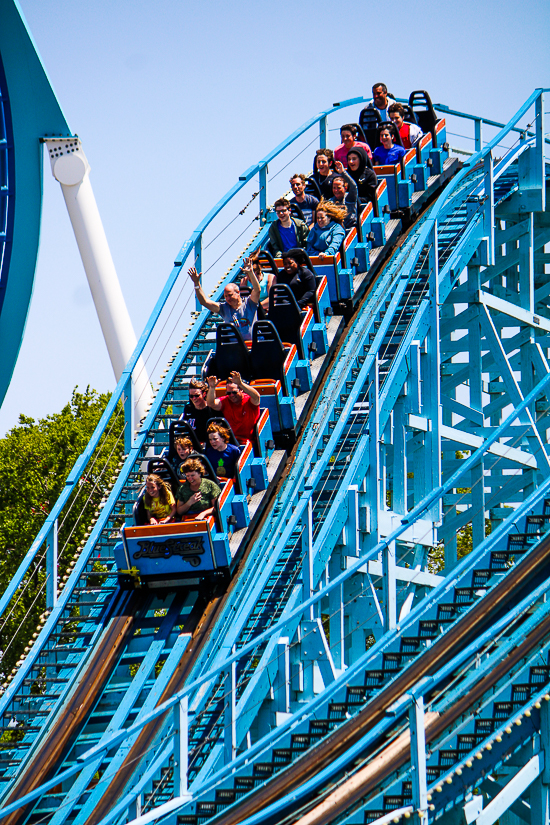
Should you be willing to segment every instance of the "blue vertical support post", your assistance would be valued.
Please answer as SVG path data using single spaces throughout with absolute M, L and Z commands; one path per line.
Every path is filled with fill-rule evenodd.
M 426 751 L 424 707 L 423 697 L 414 696 L 412 702 L 409 713 L 411 760 L 412 770 L 412 800 L 414 809 L 419 813 L 422 821 L 425 821 L 427 809 Z
M 227 671 L 225 682 L 225 703 L 224 726 L 224 742 L 225 764 L 228 764 L 236 758 L 237 747 L 236 734 L 236 661 L 233 661 Z M 235 652 L 235 647 L 233 647 L 232 654 Z
M 441 485 L 441 376 L 439 293 L 439 259 L 437 222 L 434 223 L 431 233 L 428 261 L 429 269 L 430 321 L 427 339 L 427 372 L 423 386 L 423 403 L 426 403 L 426 414 L 429 424 L 429 429 L 425 436 L 426 454 L 426 460 L 430 462 L 430 472 L 426 474 L 427 487 L 425 494 Z M 441 498 L 432 506 L 428 516 L 435 522 L 439 522 L 442 516 L 441 507 Z
M 187 794 L 188 786 L 188 697 L 184 696 L 174 707 L 173 713 L 174 717 L 173 723 L 174 727 L 174 743 L 173 760 L 174 770 L 173 774 L 174 784 L 174 796 L 182 796 Z
M 487 265 L 493 266 L 495 262 L 495 221 L 494 198 L 494 168 L 492 150 L 487 153 L 484 159 L 484 187 L 485 191 L 484 218 L 485 234 L 488 238 L 488 256 Z
M 543 701 L 540 711 L 540 746 L 544 756 L 544 770 L 530 787 L 529 800 L 531 807 L 531 822 L 541 823 L 539 825 L 549 825 L 550 821 L 550 708 L 548 702 Z
M 404 409 L 405 405 L 404 396 L 400 395 L 394 407 L 393 420 L 393 486 L 391 508 L 395 513 L 405 514 L 407 511 L 407 491 L 406 487 L 407 481 L 406 442 L 404 423 L 405 417 Z
M 519 200 L 519 211 L 525 215 L 529 212 L 545 211 L 545 164 L 544 151 L 545 147 L 544 124 L 544 95 L 541 91 L 535 103 L 535 141 L 530 140 L 527 149 L 520 155 L 518 164 Z M 524 139 L 528 139 L 526 134 Z
M 326 115 L 320 119 L 319 124 L 320 136 L 319 134 L 320 142 L 320 148 L 327 148 L 327 117 Z
M 481 151 L 483 145 L 482 136 L 482 124 L 483 122 L 481 118 L 476 118 L 474 122 L 475 130 L 475 151 L 477 152 Z
M 345 606 L 344 583 L 332 590 L 329 594 L 329 620 L 331 651 L 335 666 L 342 670 L 345 666 Z M 337 554 L 333 554 L 330 564 L 331 577 L 335 578 L 341 571 L 337 568 L 341 562 L 341 557 Z
M 312 490 L 311 486 L 306 486 L 306 491 L 309 495 L 303 518 L 302 545 L 303 550 L 302 557 L 302 569 L 303 597 L 304 601 L 310 598 L 314 592 L 313 521 L 313 511 Z M 315 619 L 315 605 L 310 605 L 308 609 L 304 612 L 302 624 L 300 626 L 300 641 L 303 645 L 305 640 L 306 647 L 302 646 L 303 668 L 303 698 L 309 700 L 313 698 L 314 692 L 314 660 L 308 655 L 303 655 L 307 647 L 307 638 L 311 632 L 311 626 Z
M 202 232 L 197 233 L 196 231 L 194 234 L 194 250 L 195 260 L 194 265 L 198 273 L 202 273 Z M 195 306 L 196 310 L 200 312 L 203 308 L 198 299 L 195 292 Z
M 58 594 L 58 519 L 53 522 L 47 537 L 46 564 L 46 608 L 50 610 L 56 607 Z
M 309 599 L 313 594 L 314 559 L 313 558 L 313 509 L 312 494 L 308 498 L 303 534 L 303 544 L 305 551 L 302 564 L 303 596 L 304 601 Z M 307 615 L 303 617 L 313 621 L 315 618 L 315 605 L 310 605 Z M 306 491 L 311 491 L 311 487 L 306 487 Z
M 539 183 L 540 193 L 540 204 L 539 211 L 545 211 L 546 207 L 545 200 L 546 185 L 545 184 L 545 142 L 544 119 L 544 94 L 542 90 L 535 104 L 536 122 L 535 128 L 536 140 L 535 148 L 536 156 L 536 178 Z
M 483 414 L 482 340 L 479 313 L 479 306 L 475 305 L 473 309 L 474 314 L 468 326 L 470 375 L 469 380 L 470 407 Z M 473 509 L 472 522 L 472 537 L 473 547 L 477 546 L 485 539 L 485 517 L 484 462 L 482 458 L 471 470 L 471 493 Z M 481 287 L 480 272 L 480 266 L 476 263 L 468 265 L 468 289 L 471 294 L 477 294 Z M 452 537 L 452 542 L 454 546 L 452 559 L 447 557 L 447 538 L 445 542 L 446 569 L 450 570 L 457 560 L 456 551 L 456 537 Z
M 379 487 L 380 477 L 379 442 L 380 438 L 379 427 L 379 361 L 376 353 L 369 375 L 368 401 L 369 405 L 369 464 L 366 481 L 366 487 L 369 517 L 370 546 L 377 545 L 379 539 L 379 520 L 378 516 L 380 495 Z
M 290 642 L 288 637 L 281 637 L 278 641 L 276 650 L 277 660 L 277 677 L 275 695 L 277 712 L 286 714 L 290 713 Z
M 127 379 L 124 388 L 124 400 L 123 404 L 124 408 L 124 451 L 127 456 L 132 448 L 135 421 L 134 420 L 133 383 L 131 373 Z
M 268 205 L 267 194 L 267 178 L 268 168 L 267 164 L 262 164 L 259 169 L 259 186 L 260 208 L 260 226 L 262 226 L 266 223 L 267 203 Z
M 385 632 L 396 627 L 397 621 L 397 604 L 396 571 L 396 544 L 393 540 L 382 550 L 382 573 L 383 587 Z
M 348 488 L 347 502 L 348 506 L 348 514 L 345 527 L 345 541 L 348 554 L 357 558 L 360 554 L 359 527 L 359 493 L 357 485 L 350 485 Z
M 519 238 L 519 293 L 520 305 L 529 312 L 534 313 L 535 307 L 534 282 L 534 213 L 530 212 L 526 215 L 527 227 L 527 232 Z

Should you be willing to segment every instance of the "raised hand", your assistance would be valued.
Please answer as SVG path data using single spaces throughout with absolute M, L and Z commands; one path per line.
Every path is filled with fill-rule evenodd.
M 196 267 L 192 267 L 188 270 L 188 274 L 195 286 L 200 286 L 200 280 L 202 273 L 197 273 Z

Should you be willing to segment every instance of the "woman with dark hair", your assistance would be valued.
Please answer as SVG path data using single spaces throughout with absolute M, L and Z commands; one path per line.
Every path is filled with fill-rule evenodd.
M 334 161 L 340 161 L 347 169 L 347 153 L 354 147 L 363 147 L 368 156 L 372 158 L 372 153 L 370 147 L 366 143 L 357 140 L 357 126 L 354 124 L 345 124 L 339 128 L 342 142 L 339 146 L 334 149 Z
M 377 177 L 372 167 L 371 162 L 365 150 L 360 146 L 355 145 L 348 153 L 347 158 L 348 174 L 354 181 L 357 187 L 358 193 L 358 201 L 362 204 L 374 201 L 377 184 Z
M 276 284 L 285 284 L 289 286 L 300 308 L 303 308 L 312 301 L 316 290 L 316 282 L 315 277 L 311 271 L 307 268 L 307 258 L 303 250 L 299 248 L 288 250 L 283 254 L 283 269 L 279 270 L 276 279 Z
M 336 204 L 322 198 L 316 209 L 316 222 L 310 231 L 307 242 L 306 251 L 311 256 L 328 256 L 335 255 L 345 237 L 345 231 L 343 227 L 343 223 L 347 215 L 347 208 Z
M 177 496 L 177 512 L 179 516 L 191 516 L 196 519 L 204 519 L 213 514 L 215 503 L 221 492 L 220 487 L 214 482 L 209 479 L 204 478 L 206 471 L 204 466 L 199 459 L 187 459 L 182 468 L 185 480 L 178 489 Z
M 322 196 L 328 199 L 332 197 L 332 177 L 335 172 L 333 150 L 326 148 L 316 150 L 313 172 L 310 180 L 314 180 Z

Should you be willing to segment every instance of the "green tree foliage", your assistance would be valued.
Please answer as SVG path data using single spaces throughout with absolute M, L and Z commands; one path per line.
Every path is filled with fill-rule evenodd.
M 110 394 L 100 394 L 88 387 L 83 394 L 74 389 L 70 402 L 59 412 L 37 421 L 21 414 L 18 424 L 0 442 L 0 588 L 3 593 L 64 487 L 65 481 L 75 462 L 86 446 L 110 398 Z M 103 497 L 123 451 L 123 412 L 119 409 L 115 414 L 59 519 L 58 544 L 60 577 L 64 574 L 78 549 Z M 0 666 L 0 676 L 4 678 L 22 654 L 45 608 L 45 586 L 46 578 L 44 545 L 0 622 L 0 646 L 3 656 Z

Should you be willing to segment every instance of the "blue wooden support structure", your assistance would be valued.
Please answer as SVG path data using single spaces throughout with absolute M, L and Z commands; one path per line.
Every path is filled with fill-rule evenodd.
M 203 233 L 250 180 L 259 179 L 258 233 L 214 289 L 215 298 L 238 275 L 243 255 L 266 243 L 269 164 L 310 128 L 319 129 L 320 146 L 326 143 L 329 114 L 364 100 L 347 100 L 317 115 L 246 172 L 180 249 L 164 289 L 91 442 L 0 603 L 3 619 L 28 581 L 29 566 L 45 552 L 48 574 L 44 613 L 35 638 L 2 688 L 0 711 L 7 734 L 0 745 L 0 815 L 5 821 L 81 825 L 156 821 L 183 825 L 276 822 L 369 824 L 404 820 L 492 823 L 512 813 L 533 824 L 548 823 L 550 663 L 550 457 L 550 318 L 546 244 L 550 243 L 546 195 L 544 90 L 536 90 L 494 139 L 482 146 L 481 118 L 475 117 L 477 152 L 461 167 L 439 146 L 439 194 L 400 237 L 403 215 L 381 213 L 380 234 L 360 243 L 351 233 L 332 267 L 333 313 L 324 318 L 330 362 L 310 351 L 304 360 L 317 394 L 314 405 L 303 388 L 287 399 L 298 427 L 294 454 L 262 520 L 257 520 L 238 569 L 223 597 L 195 580 L 180 588 L 121 590 L 114 555 L 120 525 L 130 521 L 146 458 L 165 449 L 170 422 L 180 416 L 189 386 L 213 346 L 214 321 L 201 307 L 175 352 L 136 436 L 128 417 L 120 469 L 65 580 L 57 583 L 58 521 L 79 496 L 79 483 L 105 429 L 127 409 L 132 373 L 150 337 L 155 335 L 188 260 L 204 265 Z M 67 721 L 74 703 L 85 710 L 74 730 Z M 355 296 L 343 310 L 342 284 L 350 284 Z M 502 140 L 519 132 L 522 138 L 501 154 Z M 53 763 L 33 780 L 47 753 Z

